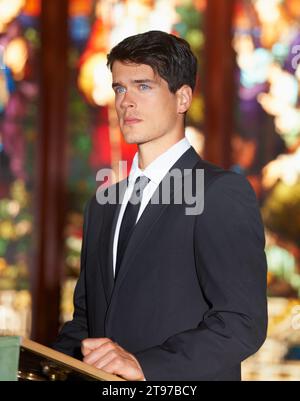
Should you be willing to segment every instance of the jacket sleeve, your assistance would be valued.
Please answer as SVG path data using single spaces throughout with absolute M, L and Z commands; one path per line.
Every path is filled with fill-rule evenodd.
M 87 230 L 88 228 L 89 202 L 85 208 L 83 230 L 83 238 L 81 252 L 81 266 L 79 278 L 76 285 L 73 298 L 74 306 L 74 310 L 73 319 L 63 325 L 56 340 L 51 346 L 58 351 L 62 352 L 76 358 L 80 359 L 82 358 L 81 349 L 81 342 L 83 339 L 88 337 L 88 330 L 86 312 L 86 298 L 85 285 L 86 263 Z
M 194 232 L 194 246 L 195 260 L 200 287 L 210 309 L 203 318 L 199 316 L 199 323 L 197 327 L 173 335 L 161 344 L 135 353 L 147 380 L 213 380 L 220 374 L 235 367 L 258 350 L 266 338 L 267 322 L 266 273 L 267 268 L 264 250 L 265 240 L 262 222 L 255 194 L 247 180 L 242 176 L 231 172 L 227 172 L 213 181 L 206 191 L 204 202 L 204 212 L 196 217 Z

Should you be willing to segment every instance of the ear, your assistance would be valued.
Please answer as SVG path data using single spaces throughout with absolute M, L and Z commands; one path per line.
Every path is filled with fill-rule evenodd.
M 177 103 L 177 112 L 180 114 L 182 114 L 186 112 L 189 108 L 191 104 L 192 100 L 192 91 L 191 87 L 187 85 L 184 85 L 176 91 Z

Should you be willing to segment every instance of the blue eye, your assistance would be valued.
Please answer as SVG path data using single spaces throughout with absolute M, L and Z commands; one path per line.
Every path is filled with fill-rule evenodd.
M 120 86 L 115 88 L 115 91 L 118 95 L 120 93 L 124 93 L 125 89 L 125 88 Z
M 140 87 L 142 90 L 149 89 L 151 88 L 149 86 L 145 84 L 141 84 Z

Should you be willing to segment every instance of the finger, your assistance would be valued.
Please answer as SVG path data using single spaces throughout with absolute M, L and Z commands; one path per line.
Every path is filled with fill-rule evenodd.
M 91 352 L 93 351 L 87 347 L 82 343 L 81 344 L 81 352 L 84 357 L 86 356 Z
M 84 339 L 81 343 L 81 349 L 83 356 L 91 352 L 89 351 L 96 349 L 106 343 L 113 342 L 108 338 L 86 338 L 88 339 Z
M 115 358 L 106 365 L 102 366 L 102 368 L 101 369 L 107 373 L 118 375 L 123 378 L 127 380 L 142 380 L 144 377 L 142 370 L 139 369 L 132 365 L 132 362 L 125 359 Z
M 107 373 L 115 374 L 118 375 L 122 375 L 122 374 L 124 371 L 124 367 L 122 367 L 122 362 L 118 359 L 120 358 L 113 358 L 111 361 L 101 367 L 101 369 Z
M 83 361 L 88 364 L 92 365 L 93 364 L 98 360 L 104 357 L 108 352 L 113 351 L 117 354 L 118 351 L 114 343 L 108 342 L 109 343 L 105 343 L 99 347 L 91 351 L 84 357 Z
M 102 369 L 104 365 L 105 366 L 108 365 L 112 360 L 116 358 L 120 358 L 120 355 L 117 354 L 115 350 L 110 350 L 112 351 L 107 352 L 103 357 L 95 361 L 92 365 L 98 368 L 98 369 Z

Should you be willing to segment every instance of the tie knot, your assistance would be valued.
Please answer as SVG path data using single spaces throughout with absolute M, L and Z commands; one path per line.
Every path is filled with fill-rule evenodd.
M 135 182 L 134 184 L 133 195 L 134 199 L 135 197 L 140 198 L 140 197 L 148 183 L 149 183 L 150 179 L 144 175 L 140 175 L 142 176 L 137 177 Z
M 142 190 L 145 188 L 148 183 L 149 183 L 150 179 L 144 175 L 143 175 L 136 177 L 135 185 L 134 183 L 135 188 Z

